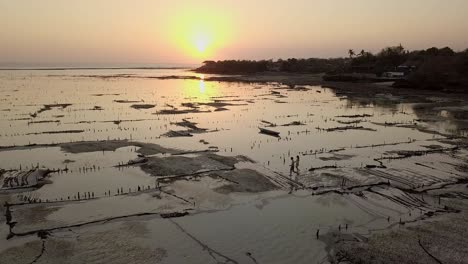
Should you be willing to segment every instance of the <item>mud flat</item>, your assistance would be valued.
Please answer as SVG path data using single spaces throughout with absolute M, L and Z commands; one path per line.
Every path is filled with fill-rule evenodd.
M 132 100 L 127 100 L 121 99 L 123 100 L 114 100 L 114 102 L 118 103 L 127 104 L 134 103 L 138 103 L 142 101 Z
M 137 109 L 150 109 L 155 107 L 155 105 L 153 104 L 135 104 L 131 105 L 132 108 Z
M 271 173 L 266 175 L 260 170 L 255 170 L 255 165 L 248 158 L 240 156 L 232 157 L 220 156 L 209 151 L 205 152 L 181 152 L 177 150 L 164 148 L 154 144 L 123 141 L 99 141 L 95 142 L 80 142 L 59 144 L 60 148 L 67 153 L 91 153 L 99 151 L 114 151 L 119 148 L 131 146 L 139 147 L 138 152 L 157 156 L 150 156 L 141 163 L 128 165 L 137 166 L 157 179 L 157 184 L 152 186 L 139 186 L 135 189 L 111 191 L 101 194 L 79 193 L 75 196 L 53 201 L 25 201 L 21 199 L 4 204 L 6 223 L 9 227 L 8 239 L 18 242 L 23 241 L 27 243 L 22 246 L 36 248 L 35 243 L 30 244 L 30 238 L 38 237 L 42 242 L 38 244 L 48 248 L 38 255 L 42 260 L 59 261 L 60 256 L 51 252 L 50 243 L 67 243 L 61 239 L 57 241 L 53 238 L 56 234 L 73 229 L 94 228 L 101 224 L 148 216 L 158 219 L 169 219 L 199 212 L 226 209 L 234 205 L 255 200 L 257 195 L 244 196 L 236 198 L 235 193 L 259 193 L 281 189 L 291 181 L 287 178 Z M 11 261 L 12 257 L 17 260 L 27 258 L 28 254 L 20 258 L 13 249 L 7 250 L 0 259 Z M 240 168 L 236 168 L 236 164 L 243 164 Z M 249 168 L 245 168 L 246 164 L 251 164 Z
M 466 221 L 468 205 L 467 200 L 449 199 L 444 199 L 444 202 L 460 210 L 460 213 L 453 213 L 442 216 L 437 220 L 424 222 L 410 223 L 406 227 L 374 235 L 367 239 L 343 239 L 339 241 L 335 238 L 334 240 L 337 246 L 336 251 L 335 261 L 341 263 L 394 263 L 398 262 L 405 263 L 466 263 L 468 255 L 466 236 L 462 235 L 466 232 Z M 337 238 L 341 235 L 336 234 Z
M 42 107 L 42 108 L 37 111 L 37 114 L 47 111 L 51 110 L 53 108 L 59 108 L 64 109 L 72 105 L 73 104 L 69 104 L 66 103 L 62 104 L 47 104 Z
M 86 197 L 85 193 L 77 198 L 46 202 L 22 202 L 13 197 L 5 207 L 9 229 L 1 231 L 12 241 L 2 247 L 1 261 L 37 260 L 49 263 L 58 263 L 64 260 L 64 254 L 75 263 L 82 261 L 81 256 L 92 254 L 102 254 L 104 259 L 117 256 L 109 251 L 125 247 L 141 257 L 142 263 L 155 263 L 148 256 L 158 256 L 161 263 L 180 260 L 179 251 L 192 252 L 191 260 L 203 262 L 210 258 L 231 260 L 239 263 L 254 258 L 259 262 L 280 263 L 292 257 L 299 263 L 307 263 L 314 257 L 322 260 L 370 263 L 378 259 L 385 263 L 391 263 L 396 260 L 406 261 L 413 259 L 419 263 L 428 263 L 432 257 L 427 252 L 439 259 L 461 264 L 465 258 L 465 239 L 456 235 L 464 225 L 465 201 L 453 197 L 468 197 L 465 185 L 468 181 L 460 169 L 458 179 L 451 185 L 441 185 L 436 189 L 437 181 L 422 188 L 409 188 L 394 176 L 390 179 L 373 169 L 361 169 L 375 176 L 362 178 L 357 172 L 332 175 L 339 168 L 325 167 L 320 171 L 330 171 L 321 179 L 328 182 L 336 177 L 335 183 L 327 186 L 305 185 L 261 166 L 242 156 L 225 157 L 211 152 L 190 152 L 164 148 L 155 144 L 125 141 L 95 141 L 58 144 L 65 153 L 88 153 L 112 151 L 131 146 L 138 147 L 137 153 L 148 155 L 143 163 L 127 165 L 139 167 L 157 180 L 155 185 L 107 192 Z M 263 247 L 265 242 L 278 226 L 290 231 L 283 239 L 274 240 L 273 247 L 283 247 L 288 243 L 294 243 L 292 247 L 301 249 L 292 255 L 277 254 Z M 254 229 L 244 229 L 247 235 L 239 234 L 237 230 L 248 222 L 236 220 L 236 216 L 254 216 L 258 220 L 250 223 Z M 435 146 L 426 155 L 441 155 L 440 153 L 459 151 Z M 443 253 L 436 241 L 448 243 L 458 249 Z M 343 150 L 336 155 L 336 160 L 355 158 Z M 116 244 L 102 242 L 102 236 L 114 239 L 126 239 Z M 408 257 L 403 249 L 407 243 L 417 256 Z M 408 156 L 402 160 L 415 159 L 422 164 L 421 156 Z M 299 209 L 308 212 L 299 217 L 292 212 Z M 439 169 L 426 176 L 432 182 Z M 455 160 L 437 158 L 442 162 L 454 164 Z M 98 248 L 90 246 L 96 243 L 105 243 Z M 318 178 L 314 173 L 301 176 Z M 73 249 L 58 254 L 64 247 Z M 466 153 L 462 151 L 457 156 L 465 158 Z M 445 172 L 447 181 L 454 177 Z M 421 171 L 433 170 L 422 166 Z M 392 165 L 404 170 L 394 161 Z M 323 216 L 317 219 L 317 211 Z M 218 242 L 212 243 L 213 235 Z
M 151 155 L 163 153 L 172 153 L 176 151 L 174 150 L 168 149 L 155 144 L 150 144 L 135 142 L 124 140 L 106 140 L 102 141 L 91 141 L 67 143 L 59 144 L 62 150 L 71 153 L 84 153 L 88 152 L 109 151 L 114 151 L 119 148 L 131 146 L 135 146 L 140 147 L 139 153 L 146 155 Z
M 466 252 L 463 220 L 465 216 L 468 178 L 467 103 L 464 98 L 432 92 L 395 89 L 384 85 L 323 83 L 318 76 L 295 74 L 267 74 L 247 76 L 196 76 L 192 72 L 175 71 L 136 71 L 129 74 L 111 71 L 90 77 L 74 71 L 61 76 L 8 76 L 0 80 L 0 92 L 6 95 L 0 102 L 0 109 L 10 109 L 0 115 L 0 173 L 23 171 L 33 167 L 48 168 L 54 171 L 47 178 L 47 184 L 13 192 L 0 192 L 0 263 L 328 263 L 416 262 L 423 263 L 463 263 Z M 257 132 L 259 127 L 272 127 L 282 138 L 267 137 Z M 290 173 L 290 157 L 301 159 L 294 173 Z M 55 101 L 61 98 L 73 98 L 73 104 L 63 107 Z M 149 110 L 134 110 L 131 105 L 155 105 Z M 49 110 L 30 116 L 45 105 L 50 105 Z M 80 133 L 40 133 L 47 132 L 84 131 Z M 21 88 L 30 86 L 33 80 L 34 90 Z

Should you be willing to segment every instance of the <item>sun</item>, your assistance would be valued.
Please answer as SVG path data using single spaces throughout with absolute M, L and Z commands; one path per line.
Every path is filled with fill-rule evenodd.
M 205 53 L 207 49 L 209 43 L 208 42 L 207 38 L 203 36 L 200 36 L 196 38 L 195 44 L 196 50 L 200 53 Z
M 181 10 L 179 16 L 171 24 L 171 38 L 173 45 L 177 48 L 187 57 L 201 61 L 215 57 L 220 49 L 224 47 L 229 41 L 231 37 L 230 34 L 232 32 L 229 20 L 219 12 L 214 10 L 195 8 Z
M 214 38 L 212 33 L 203 28 L 199 28 L 191 32 L 191 37 L 189 40 L 189 46 L 193 46 L 193 52 L 198 53 L 198 55 L 207 55 L 209 52 L 213 43 Z
M 210 56 L 215 52 L 216 46 L 220 41 L 220 35 L 217 31 L 216 27 L 209 23 L 203 23 L 199 22 L 195 23 L 188 28 L 186 33 L 187 37 L 185 41 L 186 51 L 189 55 L 198 59 L 205 59 Z

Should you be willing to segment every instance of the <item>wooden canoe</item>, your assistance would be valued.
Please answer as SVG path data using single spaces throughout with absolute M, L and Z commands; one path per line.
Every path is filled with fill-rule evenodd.
M 281 132 L 278 132 L 264 128 L 259 127 L 260 133 L 266 134 L 271 136 L 278 137 L 279 137 L 280 133 Z

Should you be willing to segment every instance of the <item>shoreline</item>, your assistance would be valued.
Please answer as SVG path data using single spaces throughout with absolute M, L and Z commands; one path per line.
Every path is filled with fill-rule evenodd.
M 82 78 L 89 78 L 114 79 L 124 78 L 170 80 L 198 80 L 208 82 L 221 82 L 261 84 L 276 83 L 289 86 L 291 89 L 295 86 L 307 85 L 316 86 L 321 86 L 328 88 L 339 90 L 350 90 L 358 92 L 363 92 L 367 93 L 372 92 L 371 95 L 386 92 L 391 92 L 400 95 L 415 94 L 415 93 L 427 95 L 444 96 L 467 94 L 468 91 L 458 90 L 448 90 L 446 91 L 403 87 L 405 88 L 392 87 L 393 81 L 383 82 L 376 82 L 364 81 L 360 82 L 328 81 L 323 80 L 324 73 L 299 73 L 277 72 L 265 72 L 249 74 L 214 74 L 202 72 L 195 69 L 183 68 L 152 68 L 155 69 L 177 69 L 186 70 L 195 74 L 199 74 L 203 75 L 202 77 L 194 75 L 174 75 L 152 76 L 139 76 L 131 74 L 90 75 L 73 75 L 73 77 Z M 143 68 L 121 68 L 124 69 L 145 69 Z M 67 70 L 80 70 L 78 69 L 64 69 Z M 48 77 L 56 77 L 53 74 Z
M 189 70 L 192 68 L 188 66 L 184 67 L 179 67 L 175 66 L 177 67 L 34 67 L 28 68 L 30 67 L 20 68 L 0 68 L 0 71 L 29 71 L 27 70 L 36 71 L 45 71 L 49 70 L 51 71 L 74 70 L 127 70 L 172 70 L 170 69 L 175 70 L 179 69 L 184 70 Z

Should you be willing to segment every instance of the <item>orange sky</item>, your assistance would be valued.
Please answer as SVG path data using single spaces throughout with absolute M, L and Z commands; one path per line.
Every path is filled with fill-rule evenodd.
M 411 49 L 450 46 L 457 50 L 468 48 L 468 1 L 464 0 L 390 0 L 293 0 L 289 1 L 257 0 L 218 1 L 96 0 L 65 1 L 61 0 L 0 0 L 0 65 L 24 65 L 33 64 L 56 65 L 106 65 L 172 63 L 198 63 L 206 59 L 261 59 L 297 57 L 325 57 L 346 56 L 348 48 L 376 51 L 382 47 L 401 43 Z

